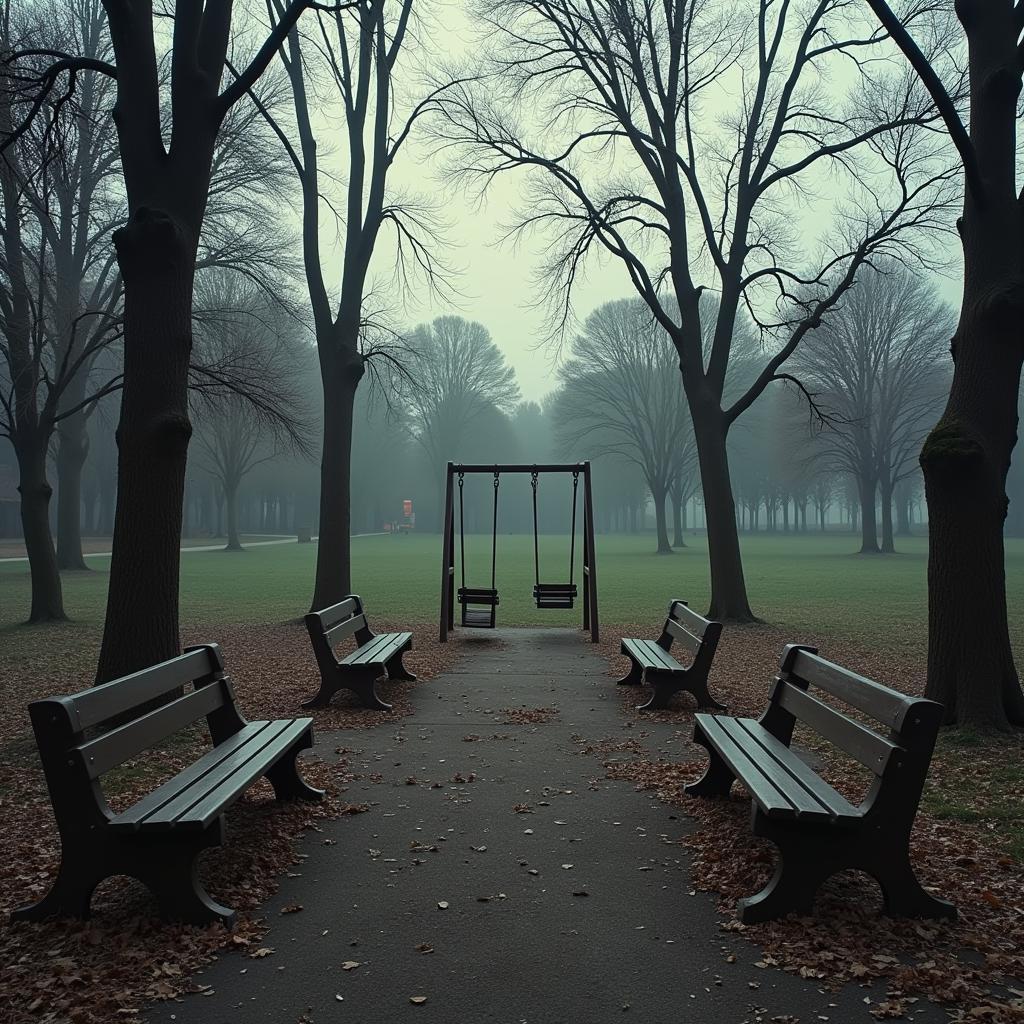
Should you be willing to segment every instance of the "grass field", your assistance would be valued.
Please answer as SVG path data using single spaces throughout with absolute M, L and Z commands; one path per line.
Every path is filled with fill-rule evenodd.
M 847 534 L 803 537 L 760 536 L 743 539 L 743 554 L 751 600 L 757 613 L 773 624 L 795 631 L 834 633 L 853 639 L 872 637 L 901 646 L 924 633 L 926 606 L 926 541 L 918 537 L 902 541 L 898 555 L 856 556 L 854 539 Z M 284 544 L 237 552 L 190 552 L 181 556 L 181 611 L 183 623 L 282 622 L 296 617 L 308 608 L 316 546 Z M 681 597 L 702 611 L 709 599 L 708 558 L 705 537 L 691 536 L 688 548 L 670 556 L 654 555 L 650 537 L 598 537 L 598 584 L 601 620 L 609 624 L 655 621 L 671 597 Z M 380 615 L 420 623 L 437 621 L 440 577 L 440 541 L 435 535 L 367 537 L 353 539 L 353 586 Z M 531 539 L 525 536 L 499 537 L 498 561 L 499 623 L 511 626 L 534 624 L 566 625 L 580 621 L 578 612 L 538 611 L 530 601 L 534 570 Z M 102 616 L 110 558 L 95 556 L 88 559 L 95 571 L 64 574 L 65 599 L 69 615 L 80 625 L 98 625 Z M 29 604 L 29 575 L 26 563 L 0 563 L 0 634 L 13 641 L 10 629 L 23 621 Z M 1024 542 L 1013 540 L 1007 543 L 1007 574 L 1012 622 L 1024 617 Z M 569 567 L 566 538 L 541 537 L 542 577 L 549 582 L 564 582 Z M 466 538 L 469 586 L 486 586 L 489 581 L 489 538 L 474 536 Z
M 926 603 L 926 541 L 922 538 L 903 539 L 895 556 L 858 556 L 852 535 L 811 535 L 803 536 L 753 536 L 742 540 L 750 598 L 758 615 L 798 637 L 802 632 L 881 642 L 886 647 L 923 650 Z M 309 607 L 316 546 L 284 544 L 254 548 L 243 553 L 189 552 L 181 557 L 182 624 L 286 621 L 298 617 Z M 597 541 L 600 614 L 604 623 L 656 622 L 672 596 L 686 599 L 704 611 L 709 597 L 706 538 L 694 535 L 688 548 L 671 556 L 656 556 L 650 536 L 599 536 Z M 440 578 L 440 538 L 433 535 L 360 537 L 353 540 L 354 586 L 378 617 L 420 623 L 437 621 Z M 498 550 L 499 623 L 568 625 L 579 621 L 578 612 L 538 612 L 532 605 L 533 562 L 532 537 L 500 536 Z M 27 630 L 20 626 L 28 608 L 29 578 L 25 563 L 0 564 L 0 645 L 11 651 L 26 634 L 60 635 L 49 628 Z M 102 622 L 109 558 L 90 557 L 94 572 L 64 574 L 66 611 L 89 634 Z M 1024 541 L 1007 542 L 1007 573 L 1011 620 L 1019 625 L 1024 619 Z M 542 578 L 550 582 L 563 582 L 569 568 L 567 537 L 541 537 Z M 485 587 L 489 582 L 489 537 L 467 536 L 468 584 Z M 1024 657 L 1024 629 L 1015 629 L 1018 657 Z

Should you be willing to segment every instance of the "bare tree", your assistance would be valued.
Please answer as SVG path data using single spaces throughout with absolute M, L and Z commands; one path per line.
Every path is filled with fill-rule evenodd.
M 229 0 L 205 4 L 182 0 L 174 6 L 173 28 L 167 31 L 151 0 L 104 0 L 105 21 L 113 49 L 113 61 L 28 44 L 4 56 L 19 78 L 24 102 L 0 127 L 8 151 L 53 96 L 73 95 L 80 77 L 95 73 L 116 80 L 117 96 L 113 113 L 128 210 L 128 221 L 112 234 L 124 286 L 124 386 L 118 430 L 119 458 L 117 501 L 107 607 L 97 677 L 104 681 L 176 655 L 179 649 L 178 574 L 185 466 L 191 427 L 188 415 L 189 358 L 192 346 L 192 299 L 197 250 L 209 197 L 218 133 L 227 114 L 261 76 L 294 25 L 306 9 L 335 10 L 345 4 L 298 0 L 289 3 L 242 70 L 222 90 L 221 81 L 232 38 L 235 3 Z M 171 75 L 165 85 L 161 72 L 165 57 Z
M 696 436 L 708 528 L 712 586 L 711 615 L 736 620 L 752 619 L 743 575 L 726 445 L 729 428 L 772 381 L 787 377 L 783 364 L 837 303 L 865 263 L 881 253 L 905 260 L 922 258 L 921 233 L 942 227 L 944 207 L 951 201 L 950 173 L 935 156 L 934 110 L 912 77 L 897 70 L 885 32 L 858 20 L 852 0 L 815 0 L 803 3 L 620 0 L 486 0 L 481 11 L 492 43 L 486 63 L 490 93 L 468 88 L 449 98 L 445 135 L 454 140 L 464 174 L 485 186 L 502 174 L 527 171 L 526 201 L 517 231 L 545 231 L 551 255 L 540 275 L 563 327 L 572 320 L 571 293 L 589 258 L 600 250 L 616 258 L 675 346 Z M 745 306 L 761 329 L 766 353 L 746 392 L 724 400 L 738 312 Z M 702 293 L 709 287 L 719 292 L 710 355 L 704 359 Z M 713 120 L 706 108 L 710 95 L 737 97 L 731 114 Z M 832 72 L 851 86 L 840 97 L 820 86 Z M 815 213 L 799 233 L 794 226 L 808 204 Z
M 910 34 L 914 24 L 898 15 L 885 0 L 867 0 L 932 97 L 960 157 L 966 186 L 962 216 L 957 222 L 964 254 L 964 289 L 959 321 L 952 341 L 953 373 L 948 403 L 920 452 L 929 517 L 929 642 L 927 695 L 944 703 L 946 720 L 988 730 L 1024 725 L 1024 695 L 1011 648 L 1005 591 L 1004 525 L 1007 514 L 1007 477 L 1017 437 L 1019 391 L 1024 353 L 1020 332 L 1024 303 L 1024 198 L 1018 182 L 1017 133 L 1024 55 L 1018 42 L 1024 22 L 1024 8 L 1010 0 L 958 0 L 954 7 L 966 40 L 970 130 L 959 114 L 956 70 L 922 47 Z
M 932 285 L 896 267 L 864 274 L 829 321 L 804 343 L 794 362 L 794 370 L 827 412 L 827 421 L 819 438 L 820 457 L 831 471 L 850 473 L 857 482 L 861 508 L 862 553 L 893 552 L 892 499 L 896 483 L 914 470 L 915 458 L 939 399 L 943 382 L 939 365 L 945 353 L 952 325 L 952 313 L 943 307 Z M 880 546 L 876 510 L 880 494 L 883 520 Z
M 456 316 L 444 316 L 414 329 L 407 338 L 411 357 L 410 374 L 415 383 L 409 390 L 408 405 L 414 436 L 427 456 L 437 482 L 439 505 L 445 463 L 465 449 L 467 440 L 486 414 L 495 409 L 511 415 L 521 397 L 513 368 L 506 364 L 503 354 L 482 324 Z
M 94 355 L 117 338 L 117 323 L 112 314 L 117 295 L 116 276 L 110 260 L 98 253 L 91 234 L 103 218 L 99 196 L 102 180 L 109 172 L 109 162 L 101 147 L 77 146 L 77 114 L 46 101 L 47 125 L 37 122 L 29 126 L 0 157 L 2 269 L 0 276 L 0 317 L 3 339 L 0 349 L 0 432 L 11 440 L 18 460 L 22 523 L 33 586 L 29 622 L 58 621 L 65 618 L 58 564 L 49 522 L 49 505 L 52 489 L 47 476 L 47 458 L 54 431 L 84 416 L 91 404 L 117 384 L 110 380 L 91 389 L 87 382 Z M 13 18 L 9 3 L 4 3 L 0 28 L 0 50 L 9 53 L 17 40 L 32 39 L 53 28 L 57 11 L 32 8 L 30 17 Z M 0 136 L 13 133 L 21 97 L 19 80 L 4 63 L 0 81 Z M 88 164 L 94 192 L 79 196 L 64 187 L 79 174 L 68 165 Z M 83 308 L 79 286 L 88 273 L 91 308 Z
M 209 386 L 193 387 L 194 418 L 197 422 L 197 451 L 200 464 L 217 482 L 224 496 L 227 530 L 226 550 L 243 551 L 238 530 L 238 491 L 245 477 L 258 466 L 290 451 L 305 458 L 309 456 L 307 412 L 302 393 L 302 361 L 298 356 L 297 323 L 262 293 L 239 284 L 237 279 L 220 273 L 202 293 L 203 317 L 197 327 L 197 342 L 204 354 L 202 375 Z
M 437 220 L 428 197 L 398 193 L 388 182 L 393 164 L 413 134 L 417 122 L 432 111 L 445 86 L 423 85 L 411 102 L 395 84 L 401 59 L 416 47 L 414 0 L 355 0 L 345 9 L 317 13 L 318 23 L 306 39 L 293 27 L 281 56 L 291 86 L 297 146 L 276 117 L 260 106 L 285 147 L 301 187 L 303 259 L 319 354 L 324 398 L 319 540 L 312 608 L 333 604 L 351 590 L 351 492 L 353 413 L 357 388 L 375 359 L 385 368 L 378 379 L 390 378 L 399 365 L 389 322 L 367 309 L 371 267 L 380 234 L 390 228 L 394 241 L 393 283 L 404 290 L 411 277 L 422 276 L 432 288 L 442 287 L 445 265 L 435 255 Z M 338 167 L 327 171 L 310 116 L 320 98 L 340 111 L 343 125 Z M 334 212 L 343 241 L 337 299 L 332 302 L 325 260 L 320 248 L 323 209 Z M 270 0 L 268 7 L 279 20 L 285 17 L 288 7 L 284 0 Z M 331 205 L 332 182 L 342 182 L 340 210 Z M 416 77 L 406 66 L 406 79 Z
M 593 455 L 618 455 L 640 467 L 654 503 L 658 554 L 672 554 L 665 507 L 671 488 L 694 458 L 693 432 L 675 373 L 677 358 L 671 342 L 642 299 L 617 300 L 598 307 L 586 320 L 582 332 L 571 342 L 571 356 L 558 371 L 563 387 L 554 418 L 564 442 L 575 448 L 584 442 Z

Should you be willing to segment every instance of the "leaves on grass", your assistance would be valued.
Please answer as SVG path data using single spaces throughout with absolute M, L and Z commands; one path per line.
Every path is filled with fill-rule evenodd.
M 199 928 L 157 921 L 154 901 L 140 885 L 122 878 L 110 879 L 96 891 L 91 922 L 9 923 L 9 911 L 46 894 L 57 868 L 60 844 L 24 707 L 33 699 L 80 690 L 92 685 L 100 622 L 79 622 L 62 627 L 62 643 L 54 644 L 52 631 L 25 631 L 4 648 L 0 671 L 4 678 L 4 699 L 11 713 L 0 718 L 0 770 L 4 781 L 0 807 L 0 989 L 4 994 L 4 1024 L 92 1024 L 133 1018 L 145 1002 L 176 998 L 189 989 L 212 995 L 213 989 L 190 986 L 189 977 L 227 948 L 239 948 L 252 960 L 274 955 L 273 947 L 258 945 L 268 926 L 257 917 L 283 875 L 298 876 L 295 840 L 322 820 L 369 811 L 368 804 L 341 804 L 337 790 L 356 778 L 345 757 L 352 750 L 339 746 L 338 760 L 328 765 L 304 756 L 302 772 L 311 784 L 328 790 L 328 799 L 319 803 L 276 803 L 267 784 L 256 785 L 229 813 L 228 842 L 204 854 L 199 866 L 204 885 L 217 900 L 239 911 L 232 933 L 218 925 Z M 316 688 L 316 674 L 304 626 L 299 621 L 279 625 L 223 626 L 206 622 L 184 626 L 184 644 L 217 639 L 228 653 L 228 666 L 241 706 L 251 720 L 295 717 L 297 705 Z M 202 729 L 193 727 L 103 778 L 104 790 L 113 809 L 122 810 L 193 761 L 209 747 Z M 396 710 L 381 713 L 359 707 L 349 694 L 339 694 L 328 708 L 317 710 L 317 730 L 372 728 L 410 713 L 412 684 L 391 682 L 385 691 Z M 417 650 L 407 658 L 410 668 L 425 680 L 444 670 L 459 654 L 461 643 L 438 644 L 432 630 L 417 631 Z

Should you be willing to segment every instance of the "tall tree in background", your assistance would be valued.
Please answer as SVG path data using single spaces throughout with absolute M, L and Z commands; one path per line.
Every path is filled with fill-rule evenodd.
M 571 356 L 558 371 L 563 389 L 555 411 L 555 421 L 564 441 L 575 448 L 586 438 L 588 449 L 595 454 L 616 454 L 636 464 L 641 470 L 654 502 L 658 554 L 671 554 L 673 550 L 667 529 L 666 502 L 677 475 L 685 472 L 694 455 L 693 432 L 675 372 L 678 360 L 669 338 L 641 299 L 606 302 L 587 317 L 581 333 L 571 342 Z
M 942 208 L 951 201 L 947 171 L 933 156 L 935 112 L 913 78 L 894 65 L 885 33 L 852 16 L 848 0 L 817 0 L 803 5 L 756 0 L 741 4 L 674 0 L 656 6 L 642 0 L 483 0 L 481 10 L 490 42 L 485 55 L 486 88 L 463 89 L 447 103 L 444 135 L 461 143 L 463 172 L 486 186 L 502 173 L 528 172 L 520 231 L 548 230 L 551 258 L 538 276 L 557 306 L 562 326 L 570 321 L 572 289 L 595 249 L 615 256 L 674 344 L 696 436 L 708 531 L 714 618 L 751 620 L 739 545 L 726 442 L 729 429 L 771 382 L 785 377 L 784 363 L 849 288 L 864 262 L 883 252 L 902 259 L 917 257 L 920 232 L 943 225 Z M 725 391 L 738 313 L 745 305 L 761 328 L 768 353 L 745 392 L 728 401 Z M 815 235 L 807 218 L 802 234 L 792 228 L 807 194 L 830 174 L 829 195 L 814 205 Z M 707 287 L 719 292 L 710 354 L 704 359 L 702 293 Z M 737 97 L 726 117 L 708 110 L 710 97 Z M 826 80 L 851 83 L 842 97 L 819 87 Z
M 1018 42 L 1024 22 L 1024 9 L 1009 0 L 957 0 L 955 11 L 967 40 L 969 132 L 953 99 L 957 92 L 942 83 L 951 70 L 922 49 L 886 0 L 867 1 L 932 96 L 963 163 L 965 190 L 962 216 L 957 222 L 964 254 L 964 289 L 959 321 L 952 341 L 953 377 L 945 410 L 925 442 L 920 455 L 929 515 L 929 642 L 927 695 L 944 703 L 946 720 L 989 730 L 1024 725 L 1024 695 L 1011 648 L 1006 603 L 1003 529 L 1007 513 L 1006 481 L 1017 437 L 1019 392 L 1024 354 L 1024 196 L 1019 186 L 1016 136 L 1024 54 Z
M 48 117 L 48 138 L 53 148 L 30 176 L 26 196 L 43 235 L 48 256 L 39 297 L 44 330 L 52 335 L 57 365 L 74 369 L 61 389 L 55 463 L 57 476 L 56 552 L 59 569 L 86 570 L 81 539 L 81 473 L 88 453 L 87 420 L 96 406 L 87 399 L 94 385 L 90 379 L 95 358 L 103 346 L 91 346 L 87 358 L 80 358 L 90 336 L 105 332 L 112 341 L 122 289 L 108 235 L 123 219 L 122 198 L 115 188 L 119 169 L 109 109 L 113 101 L 114 83 L 106 76 L 86 75 L 56 121 Z M 37 7 L 49 43 L 61 50 L 104 61 L 110 54 L 101 0 L 77 0 L 73 3 L 50 3 Z
M 231 381 L 231 387 L 193 388 L 193 404 L 196 408 L 198 461 L 217 482 L 224 496 L 227 536 L 226 551 L 243 551 L 238 526 L 238 491 L 245 477 L 260 465 L 288 451 L 308 458 L 310 451 L 301 377 L 303 366 L 295 321 L 261 292 L 221 272 L 201 294 L 209 316 L 201 319 L 197 334 L 197 348 L 201 350 L 208 380 Z
M 473 431 L 491 410 L 512 413 L 521 397 L 513 368 L 505 363 L 504 356 L 483 325 L 457 316 L 444 316 L 417 327 L 407 338 L 411 354 L 410 373 L 416 384 L 409 391 L 409 406 L 412 429 L 431 466 L 438 489 L 438 504 L 441 504 L 445 464 L 459 455 Z
M 191 428 L 188 412 L 189 363 L 192 345 L 192 300 L 197 251 L 209 194 L 218 134 L 228 111 L 254 86 L 305 9 L 334 10 L 343 4 L 292 0 L 244 69 L 222 91 L 221 82 L 231 38 L 235 4 L 230 0 L 204 4 L 178 0 L 169 34 L 150 0 L 104 0 L 104 10 L 114 61 L 61 52 L 45 45 L 23 47 L 6 59 L 20 76 L 24 102 L 10 123 L 0 126 L 8 150 L 54 92 L 70 93 L 84 74 L 102 74 L 117 81 L 114 115 L 129 219 L 113 236 L 124 287 L 124 384 L 118 432 L 118 486 L 108 598 L 97 678 L 104 681 L 176 655 L 179 649 L 178 578 L 185 468 Z M 45 67 L 34 71 L 41 50 L 50 59 Z M 163 80 L 164 55 L 170 71 L 169 82 Z
M 21 515 L 32 584 L 29 622 L 58 621 L 65 618 L 57 558 L 50 527 L 49 508 L 52 491 L 47 472 L 47 460 L 54 432 L 84 415 L 88 407 L 114 385 L 110 380 L 90 390 L 89 368 L 97 353 L 118 336 L 112 313 L 118 292 L 111 261 L 98 252 L 92 232 L 103 221 L 99 196 L 93 208 L 90 193 L 80 197 L 86 212 L 79 212 L 76 190 L 65 190 L 68 180 L 88 179 L 97 194 L 110 171 L 109 148 L 77 145 L 79 113 L 68 104 L 56 105 L 43 98 L 46 120 L 36 118 L 0 155 L 0 191 L 4 208 L 0 222 L 4 272 L 0 277 L 0 321 L 4 340 L 0 350 L 0 433 L 11 440 L 18 460 Z M 71 31 L 56 8 L 32 8 L 30 18 L 13 19 L 10 5 L 5 3 L 0 28 L 0 50 L 11 52 L 16 32 L 22 41 Z M 13 136 L 23 98 L 21 78 L 5 62 L 0 80 L 0 136 Z M 91 309 L 82 309 L 79 285 L 89 272 Z
M 419 119 L 432 110 L 443 87 L 424 88 L 419 99 L 407 106 L 394 81 L 400 58 L 416 42 L 412 26 L 414 0 L 355 0 L 347 9 L 319 15 L 319 40 L 303 41 L 297 28 L 290 31 L 282 59 L 291 84 L 298 146 L 294 146 L 278 121 L 265 111 L 286 149 L 301 185 L 303 258 L 321 368 L 324 403 L 319 535 L 313 609 L 335 603 L 351 591 L 351 490 L 353 415 L 357 390 L 374 356 L 394 370 L 395 358 L 388 350 L 389 331 L 366 307 L 373 256 L 382 230 L 392 228 L 396 245 L 395 278 L 403 288 L 410 276 L 420 272 L 433 287 L 440 283 L 445 268 L 433 254 L 435 223 L 429 201 L 413 196 L 401 196 L 389 187 L 389 173 Z M 321 246 L 321 215 L 331 191 L 330 180 L 344 182 L 339 227 L 343 239 L 336 301 L 332 301 Z M 317 84 L 326 76 L 327 109 L 340 105 L 343 126 L 338 169 L 323 172 L 311 113 L 317 109 Z M 283 20 L 289 7 L 283 0 L 270 0 L 276 16 Z M 321 74 L 307 68 L 313 51 L 319 51 Z
M 894 266 L 862 275 L 856 287 L 848 293 L 841 308 L 805 344 L 795 359 L 795 372 L 813 393 L 827 420 L 819 441 L 820 455 L 832 471 L 850 473 L 858 483 L 861 509 L 862 554 L 891 553 L 894 549 L 892 510 L 895 485 L 912 471 L 928 424 L 938 406 L 943 382 L 939 365 L 947 348 L 953 321 L 930 284 Z M 881 497 L 882 540 L 880 545 L 876 511 Z

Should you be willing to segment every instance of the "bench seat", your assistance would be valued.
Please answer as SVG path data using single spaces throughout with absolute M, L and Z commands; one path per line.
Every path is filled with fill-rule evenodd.
M 379 634 L 371 641 L 340 660 L 341 665 L 376 665 L 385 666 L 396 653 L 408 649 L 411 645 L 412 632 Z
M 258 778 L 262 776 L 294 745 L 311 746 L 311 718 L 251 722 L 130 808 L 115 816 L 110 822 L 111 830 L 127 833 L 168 831 L 173 828 L 200 830 L 207 828 Z
M 827 783 L 788 747 L 777 739 L 755 719 L 697 714 L 696 725 L 709 745 L 714 748 L 735 776 L 741 781 L 764 814 L 774 819 L 797 819 L 837 825 L 850 825 L 860 821 L 862 813 Z
M 623 638 L 622 645 L 624 652 L 641 664 L 645 668 L 656 668 L 664 671 L 681 673 L 686 671 L 685 667 L 675 660 L 670 653 L 658 645 L 656 641 L 652 640 L 633 638 Z

